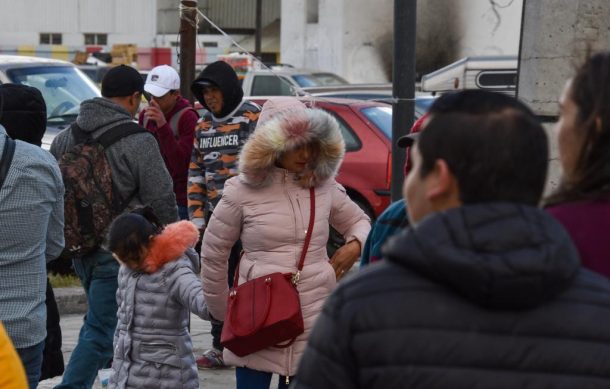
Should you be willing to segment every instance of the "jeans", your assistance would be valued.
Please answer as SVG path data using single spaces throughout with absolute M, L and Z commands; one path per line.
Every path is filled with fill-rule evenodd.
M 241 241 L 238 240 L 232 248 L 229 256 L 228 263 L 228 284 L 231 288 L 233 284 L 235 271 L 238 263 L 239 262 L 242 249 Z M 212 343 L 214 348 L 221 351 L 224 349 L 220 342 L 223 325 L 222 323 L 218 324 L 212 323 L 211 327 Z M 215 318 L 218 320 L 224 320 L 224 318 Z
M 54 389 L 77 388 L 89 389 L 93 386 L 98 370 L 107 367 L 112 359 L 114 334 L 117 322 L 117 312 L 116 293 L 118 286 L 117 280 L 119 265 L 107 251 L 100 249 L 91 254 L 73 260 L 74 269 L 79 278 L 86 292 L 88 307 L 79 335 L 78 341 L 65 371 L 62 383 Z
M 40 378 L 44 346 L 44 340 L 36 345 L 24 348 L 20 348 L 16 349 L 25 370 L 30 389 L 36 389 Z
M 272 377 L 272 373 L 259 371 L 243 367 L 236 367 L 236 389 L 269 389 Z M 279 378 L 278 389 L 287 389 L 290 383 L 286 383 L 286 376 L 280 376 Z
M 178 216 L 180 220 L 189 220 L 188 209 L 188 207 L 186 206 L 181 205 L 177 205 L 178 211 Z
M 62 375 L 64 371 L 64 361 L 61 349 L 62 343 L 62 336 L 60 324 L 60 317 L 57 304 L 55 299 L 53 290 L 47 276 L 46 304 L 47 312 L 47 323 L 46 327 L 47 333 L 43 354 L 43 359 L 42 364 L 40 381 Z

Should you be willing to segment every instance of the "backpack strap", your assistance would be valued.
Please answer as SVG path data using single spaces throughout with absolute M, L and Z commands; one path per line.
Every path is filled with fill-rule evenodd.
M 172 130 L 175 138 L 178 139 L 180 135 L 179 132 L 179 122 L 182 117 L 186 112 L 190 110 L 194 111 L 194 109 L 189 106 L 183 108 L 174 114 L 171 118 L 169 123 Z
M 14 140 L 7 136 L 5 140 L 2 157 L 0 160 L 0 190 L 7 176 L 9 168 L 12 162 L 13 157 L 16 145 L 16 143 Z
M 75 120 L 71 125 L 70 127 L 70 131 L 74 140 L 75 145 L 84 143 L 91 139 L 91 135 L 86 132 L 79 126 L 77 124 Z
M 136 123 L 131 121 L 129 121 L 108 130 L 95 140 L 105 149 L 106 149 L 123 138 L 139 133 L 145 133 L 153 136 L 150 132 Z M 113 183 L 113 208 L 120 213 L 122 212 L 135 196 L 138 192 L 137 187 L 132 194 L 125 199 L 121 198 Z
M 101 144 L 104 149 L 109 147 L 121 139 L 137 133 L 146 133 L 150 134 L 151 133 L 136 123 L 130 121 L 126 123 L 122 124 L 108 130 L 96 139 L 97 142 Z

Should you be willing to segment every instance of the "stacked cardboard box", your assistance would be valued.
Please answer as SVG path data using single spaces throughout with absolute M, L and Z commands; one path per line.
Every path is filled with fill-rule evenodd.
M 114 44 L 111 50 L 112 60 L 112 64 L 115 65 L 123 64 L 130 65 L 137 63 L 137 46 L 134 44 Z
M 71 61 L 75 64 L 86 64 L 89 56 L 89 54 L 85 52 L 79 51 L 77 51 L 74 56 L 74 59 Z

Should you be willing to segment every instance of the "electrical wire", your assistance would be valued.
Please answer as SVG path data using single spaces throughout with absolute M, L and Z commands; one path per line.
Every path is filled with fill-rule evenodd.
M 199 16 L 213 27 L 218 32 L 229 40 L 233 46 L 237 47 L 241 52 L 260 65 L 260 67 L 268 71 L 282 82 L 288 85 L 294 95 L 303 95 L 310 99 L 310 103 L 311 107 L 316 107 L 316 100 L 329 101 L 320 97 L 315 97 L 308 92 L 303 90 L 299 90 L 284 78 L 277 74 L 272 68 L 268 66 L 257 57 L 240 45 L 231 35 L 227 33 L 215 23 L 211 19 L 195 6 L 188 6 L 181 3 L 180 4 L 179 8 L 181 20 L 183 18 L 189 22 L 196 30 L 198 35 L 200 19 Z M 196 11 L 196 15 L 194 19 L 189 16 L 186 16 L 187 12 L 189 15 L 194 11 Z

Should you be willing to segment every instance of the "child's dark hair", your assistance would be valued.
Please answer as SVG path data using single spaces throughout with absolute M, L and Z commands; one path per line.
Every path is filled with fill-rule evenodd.
M 147 249 L 150 244 L 152 237 L 159 234 L 162 230 L 162 226 L 151 207 L 147 206 L 134 209 L 132 212 L 123 214 L 116 218 L 110 226 L 107 239 L 107 248 L 112 252 L 118 256 L 120 260 L 130 267 L 136 268 L 144 258 Z

